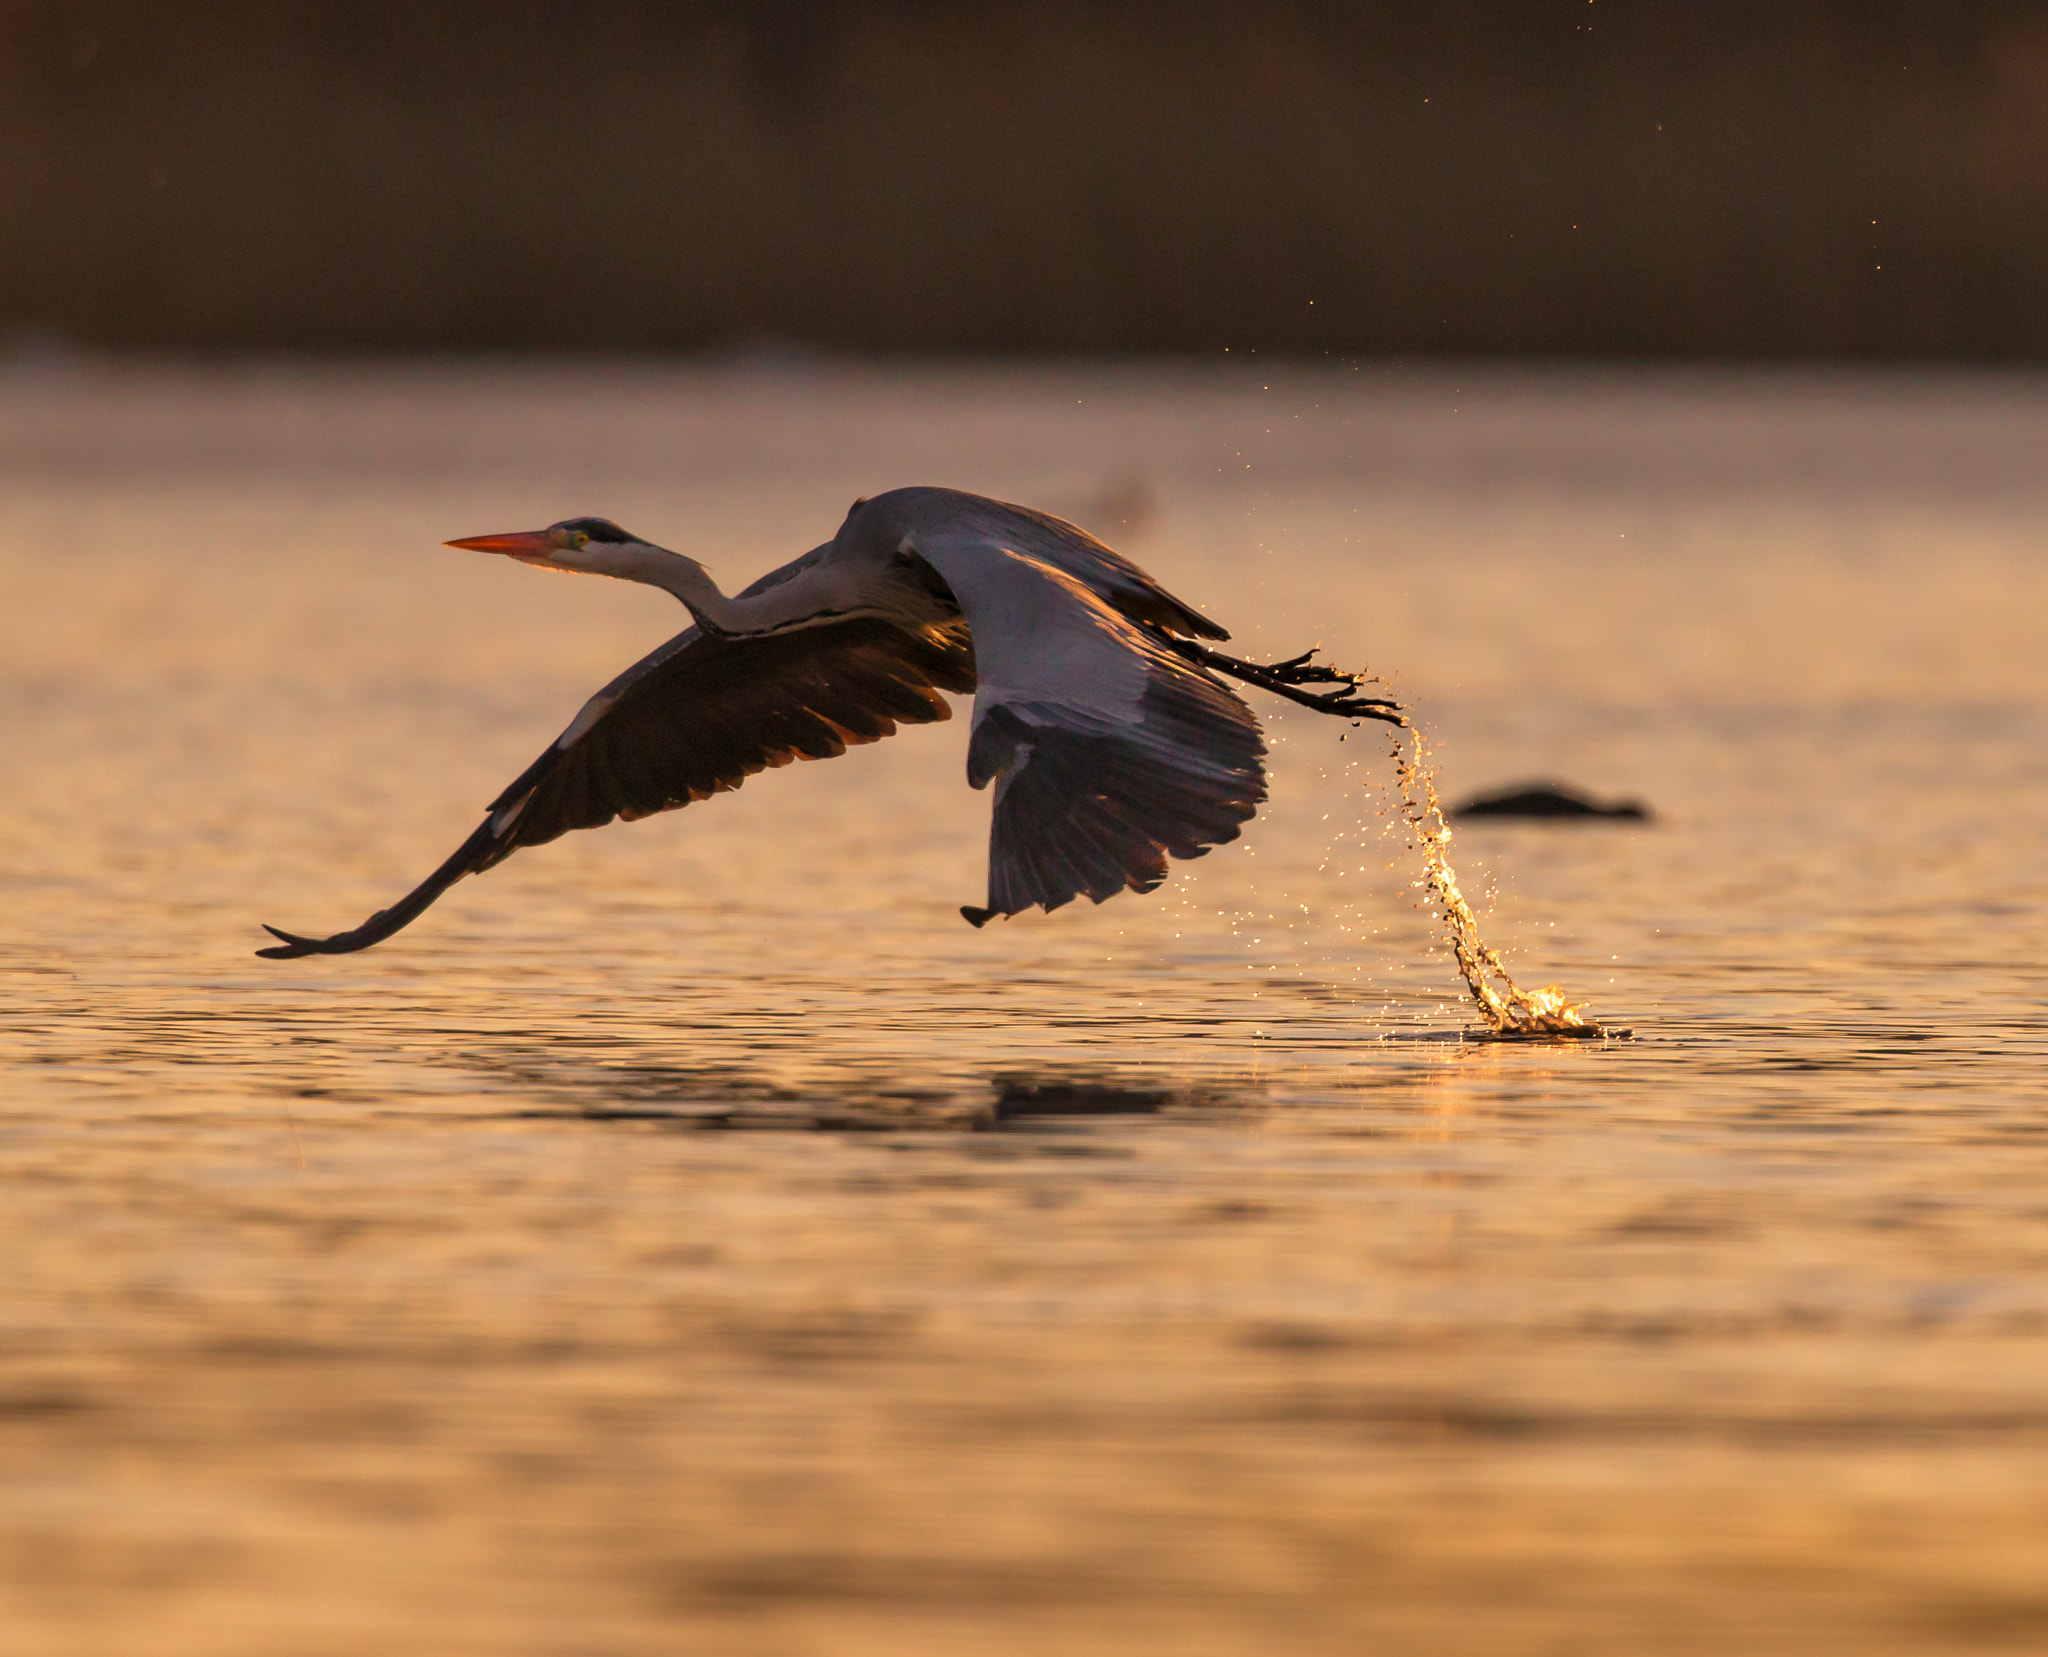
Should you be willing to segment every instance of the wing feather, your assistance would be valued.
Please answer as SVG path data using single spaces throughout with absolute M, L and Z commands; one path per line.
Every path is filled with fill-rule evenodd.
M 857 504 L 848 524 L 864 517 L 888 528 L 884 532 L 892 545 L 903 531 L 940 528 L 957 541 L 972 540 L 1024 555 L 1069 575 L 1120 614 L 1148 626 L 1193 638 L 1228 640 L 1229 632 L 1165 589 L 1154 577 L 1079 526 L 1039 510 L 943 487 L 914 486 L 893 490 Z
M 972 629 L 979 679 L 967 766 L 971 786 L 995 785 L 986 906 L 961 911 L 975 925 L 1036 906 L 1052 910 L 1083 894 L 1098 904 L 1122 890 L 1151 891 L 1165 879 L 1170 858 L 1192 858 L 1234 838 L 1265 797 L 1262 739 L 1254 715 L 1227 686 L 1171 648 L 1162 634 L 1065 570 L 986 535 L 976 526 L 916 538 L 916 551 L 946 580 Z
M 257 952 L 273 958 L 354 952 L 380 942 L 408 924 L 460 878 L 492 868 L 520 849 L 546 843 L 568 832 L 670 811 L 739 787 L 749 775 L 799 759 L 829 758 L 892 734 L 899 725 L 941 722 L 952 715 L 942 691 L 970 692 L 977 681 L 966 625 L 958 620 L 916 636 L 876 619 L 863 619 L 753 638 L 730 638 L 688 629 L 604 688 L 550 747 L 492 802 L 487 819 L 438 870 L 403 900 L 350 931 L 319 940 L 269 929 L 281 944 Z

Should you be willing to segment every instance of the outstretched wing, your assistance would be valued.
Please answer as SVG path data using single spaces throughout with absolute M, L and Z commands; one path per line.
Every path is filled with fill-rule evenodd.
M 857 620 L 753 638 L 726 638 L 690 628 L 631 668 L 593 697 L 559 738 L 494 802 L 484 823 L 418 889 L 353 930 L 317 940 L 266 927 L 282 942 L 257 953 L 272 958 L 347 953 L 370 947 L 404 928 L 461 877 L 489 869 L 522 847 L 540 845 L 572 830 L 669 811 L 738 787 L 748 775 L 799 759 L 828 758 L 892 734 L 898 725 L 943 721 L 951 715 L 942 691 L 970 692 L 977 681 L 966 625 L 958 620 L 916 636 L 874 619 Z
M 856 503 L 849 525 L 864 516 L 879 521 L 881 538 L 892 546 L 906 533 L 919 542 L 941 536 L 946 542 L 985 543 L 1027 556 L 1066 574 L 1127 618 L 1185 637 L 1228 640 L 1229 632 L 1162 587 L 1154 577 L 1078 526 L 1038 510 L 943 487 L 911 485 Z
M 1128 617 L 1063 569 L 973 531 L 943 531 L 914 537 L 915 550 L 946 579 L 972 630 L 979 680 L 968 758 L 968 779 L 977 789 L 995 783 L 987 906 L 961 910 L 975 926 L 1040 905 L 1050 911 L 1083 894 L 1098 904 L 1123 889 L 1150 891 L 1164 880 L 1169 857 L 1193 858 L 1235 837 L 1265 797 L 1263 743 L 1251 710 L 1219 680 L 1175 652 L 1164 633 Z

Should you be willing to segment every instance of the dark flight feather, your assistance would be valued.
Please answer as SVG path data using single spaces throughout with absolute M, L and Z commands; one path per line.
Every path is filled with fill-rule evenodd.
M 799 759 L 826 758 L 890 735 L 899 725 L 938 722 L 952 717 L 943 692 L 970 693 L 977 681 L 965 622 L 917 637 L 879 620 L 862 618 L 780 634 L 729 638 L 690 629 L 614 681 L 592 704 L 608 703 L 592 720 L 588 708 L 570 728 L 574 738 L 551 746 L 492 803 L 489 817 L 438 870 L 403 900 L 350 931 L 317 940 L 266 927 L 281 943 L 257 952 L 271 958 L 348 953 L 370 947 L 405 927 L 460 878 L 490 869 L 521 848 L 541 845 L 571 831 L 673 810 L 740 786 L 749 775 Z
M 986 713 L 969 748 L 970 780 L 977 786 L 995 778 L 987 907 L 963 906 L 961 914 L 976 926 L 1038 905 L 1051 911 L 1082 895 L 1099 904 L 1125 889 L 1149 893 L 1166 878 L 1169 857 L 1191 859 L 1235 838 L 1265 798 L 1262 740 L 1256 722 L 1237 696 L 1204 673 L 1193 672 L 1153 678 L 1140 704 L 1141 720 L 1133 729 L 1080 730 L 1060 721 L 1068 710 L 999 703 Z

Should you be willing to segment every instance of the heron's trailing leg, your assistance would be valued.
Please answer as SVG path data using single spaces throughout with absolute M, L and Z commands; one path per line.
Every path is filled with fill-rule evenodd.
M 1368 718 L 1405 726 L 1405 716 L 1399 704 L 1391 699 L 1361 695 L 1358 691 L 1366 676 L 1314 662 L 1315 649 L 1274 664 L 1255 664 L 1233 658 L 1188 640 L 1176 638 L 1169 642 L 1186 658 L 1319 712 L 1346 718 Z M 1310 685 L 1331 685 L 1339 688 L 1317 694 L 1299 688 Z

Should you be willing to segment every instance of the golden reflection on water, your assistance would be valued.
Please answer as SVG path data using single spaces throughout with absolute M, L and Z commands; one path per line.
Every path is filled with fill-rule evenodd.
M 12 1653 L 1322 1652 L 2024 1652 L 2048 1639 L 2048 1137 L 2043 1120 L 2048 734 L 2038 662 L 2048 398 L 2029 382 L 1432 379 L 731 368 L 293 368 L 0 376 L 0 1247 L 0 1648 Z M 1501 961 L 1536 963 L 1639 1032 L 1635 1042 L 1482 1043 L 1405 851 L 1358 817 L 1359 783 L 1392 780 L 1377 746 L 1273 709 L 1273 802 L 1249 831 L 1154 894 L 973 932 L 953 910 L 979 892 L 988 802 L 961 784 L 964 720 L 760 778 L 714 803 L 523 853 L 360 958 L 258 962 L 259 919 L 320 931 L 360 919 L 430 869 L 593 688 L 680 623 L 654 594 L 539 577 L 437 547 L 445 535 L 596 510 L 699 553 L 731 587 L 817 540 L 859 492 L 939 480 L 1081 513 L 1111 480 L 1137 476 L 1157 508 L 1135 555 L 1269 659 L 1307 647 L 1403 664 L 1395 689 L 1471 787 L 1545 774 L 1656 804 L 1658 828 L 1461 827 L 1458 859 Z

